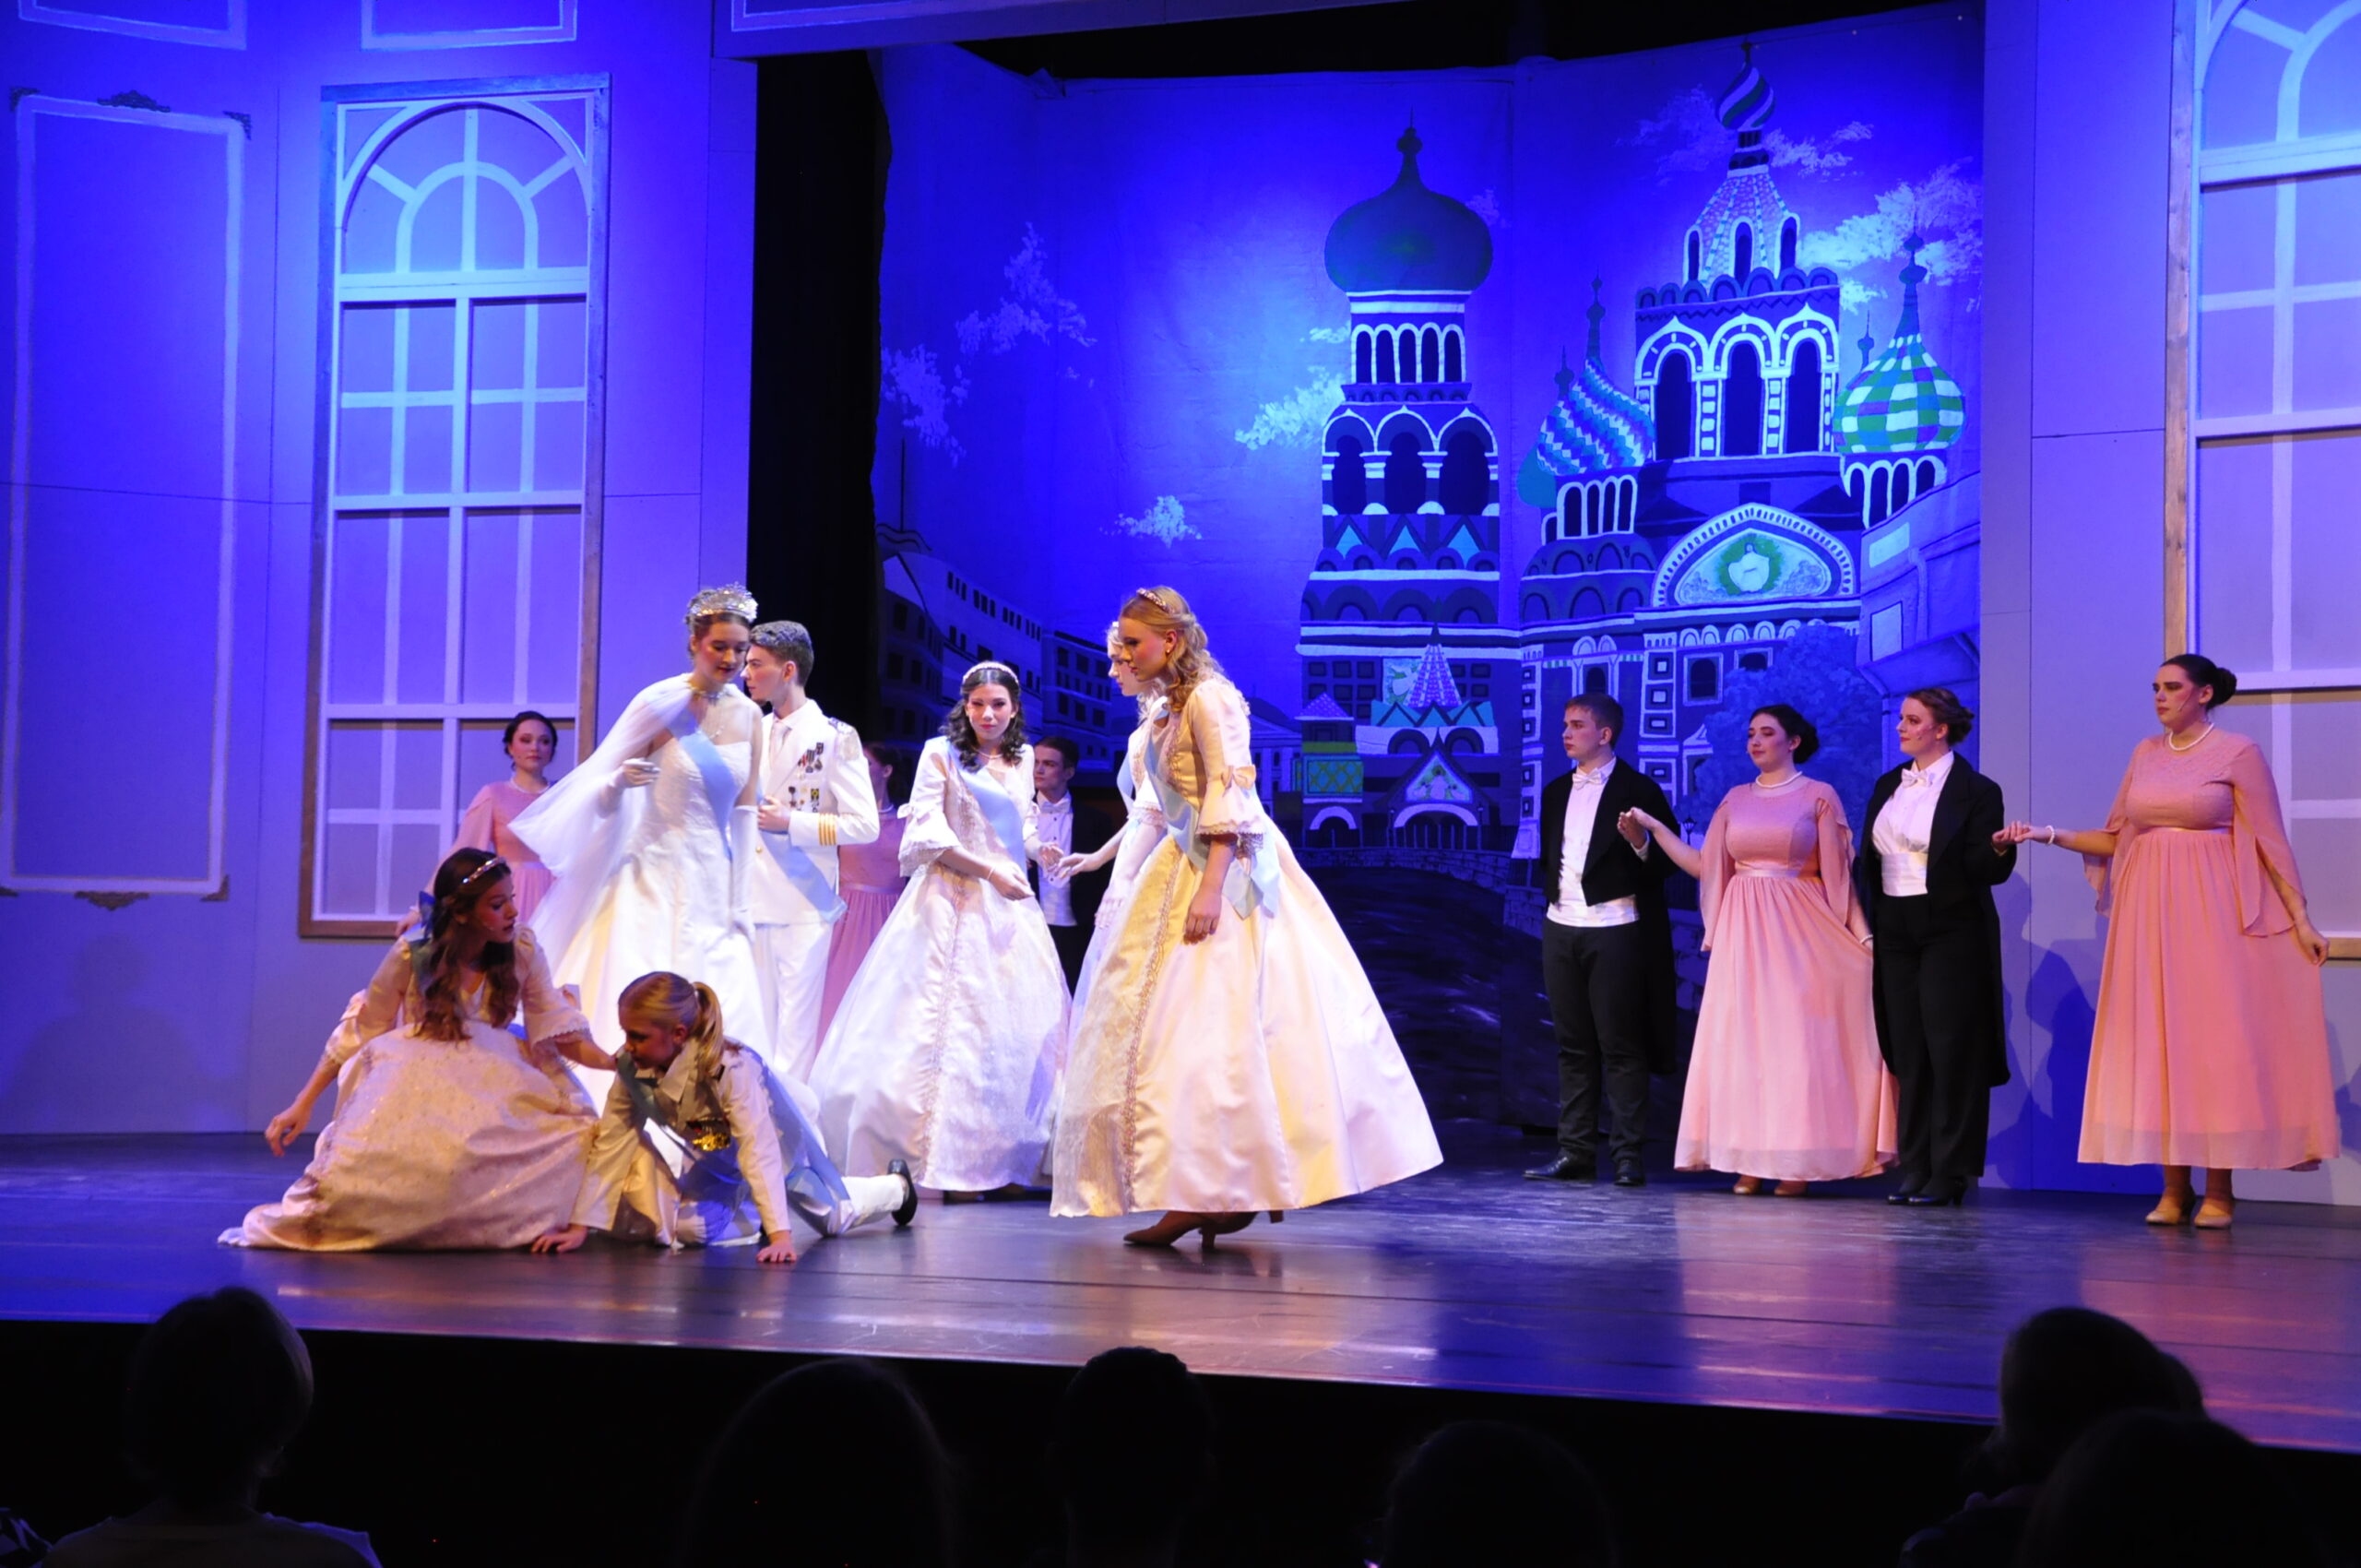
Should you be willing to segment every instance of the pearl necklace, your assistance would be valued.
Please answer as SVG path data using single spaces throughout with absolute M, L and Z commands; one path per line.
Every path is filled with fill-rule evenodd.
M 1767 792 L 1786 789 L 1807 777 L 1797 772 L 1790 775 L 1789 778 L 1775 784 L 1765 785 L 1760 778 L 1751 782 L 1754 788 Z
M 2177 754 L 2191 751 L 2213 731 L 2214 726 L 2210 720 L 2206 725 L 2204 731 L 2188 745 L 2184 746 L 2175 743 L 2173 737 L 2168 732 L 2166 742 L 2169 749 Z

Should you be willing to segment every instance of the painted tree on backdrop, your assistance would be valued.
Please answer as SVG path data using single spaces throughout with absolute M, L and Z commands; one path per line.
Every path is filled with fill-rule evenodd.
M 1881 703 L 1879 690 L 1857 668 L 1857 636 L 1837 627 L 1817 624 L 1800 630 L 1781 647 L 1766 671 L 1737 672 L 1725 686 L 1723 706 L 1703 722 L 1711 754 L 1698 775 L 1698 787 L 1685 798 L 1679 814 L 1691 827 L 1702 830 L 1727 790 L 1754 778 L 1756 771 L 1744 743 L 1750 713 L 1763 705 L 1786 701 L 1817 726 L 1822 748 L 1804 770 L 1835 788 L 1857 836 L 1870 790 L 1883 765 Z

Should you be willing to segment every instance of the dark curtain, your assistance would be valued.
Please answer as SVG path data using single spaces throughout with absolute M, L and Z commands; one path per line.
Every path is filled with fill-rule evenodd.
M 830 712 L 874 733 L 879 663 L 879 573 L 871 472 L 874 452 L 880 355 L 879 275 L 889 141 L 884 113 L 866 53 L 836 53 L 775 57 L 760 65 L 747 579 L 766 618 L 794 618 L 807 624 L 815 644 L 812 692 Z

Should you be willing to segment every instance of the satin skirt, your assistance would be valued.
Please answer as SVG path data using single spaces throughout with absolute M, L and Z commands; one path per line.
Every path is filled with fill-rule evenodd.
M 318 1251 L 498 1249 L 522 1246 L 568 1220 L 583 1175 L 596 1115 L 590 1100 L 555 1053 L 531 1051 L 512 1034 L 477 1020 L 461 1041 L 429 1040 L 404 1028 L 363 1044 L 341 1075 L 337 1114 L 318 1138 L 311 1162 L 280 1201 L 251 1209 L 241 1225 L 219 1237 L 227 1244 Z
M 1241 917 L 1227 903 L 1214 935 L 1194 944 L 1182 941 L 1188 909 L 1202 877 L 1169 834 L 1158 837 L 1088 959 L 1059 1122 L 1051 1212 L 1064 1217 L 1109 1216 L 1165 1208 L 1232 1213 L 1306 1207 L 1401 1180 L 1439 1164 L 1442 1157 L 1423 1100 L 1367 977 L 1326 903 L 1277 833 L 1262 838 L 1255 852 L 1280 856 L 1282 889 L 1277 907 Z

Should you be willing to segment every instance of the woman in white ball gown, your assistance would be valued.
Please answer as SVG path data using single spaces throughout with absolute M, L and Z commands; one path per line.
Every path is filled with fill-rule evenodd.
M 688 610 L 690 671 L 651 685 L 635 696 L 592 755 L 546 791 L 513 821 L 512 831 L 538 853 L 556 880 L 529 921 L 559 982 L 578 987 L 583 1009 L 608 1050 L 620 1049 L 619 1004 L 623 988 L 642 974 L 661 970 L 695 976 L 714 989 L 742 1042 L 768 1059 L 772 1048 L 763 1009 L 748 903 L 764 726 L 758 707 L 730 683 L 744 666 L 756 604 L 743 588 L 733 584 L 699 592 Z
M 1031 747 L 1024 743 L 1019 677 L 1006 666 L 987 660 L 966 672 L 960 703 L 917 762 L 899 861 L 910 879 L 831 1021 L 813 1077 L 823 1139 L 846 1176 L 881 1175 L 898 1158 L 920 1186 L 962 1194 L 1040 1183 L 1056 1110 L 1068 1020 L 1068 995 L 1054 944 L 1023 866 L 1038 851 Z
M 1140 681 L 1162 683 L 1166 707 L 1151 720 L 1142 760 L 1143 783 L 1157 797 L 1166 828 L 1129 888 L 1116 927 L 1105 934 L 1074 1032 L 1054 1158 L 1053 1214 L 1081 1217 L 1168 1210 L 1157 1224 L 1126 1235 L 1132 1244 L 1161 1247 L 1195 1229 L 1208 1239 L 1243 1228 L 1258 1213 L 1306 1207 L 1396 1182 L 1442 1161 L 1426 1107 L 1368 980 L 1335 917 L 1258 802 L 1246 703 L 1210 655 L 1202 625 L 1178 591 L 1159 587 L 1133 594 L 1118 621 L 1121 651 Z

